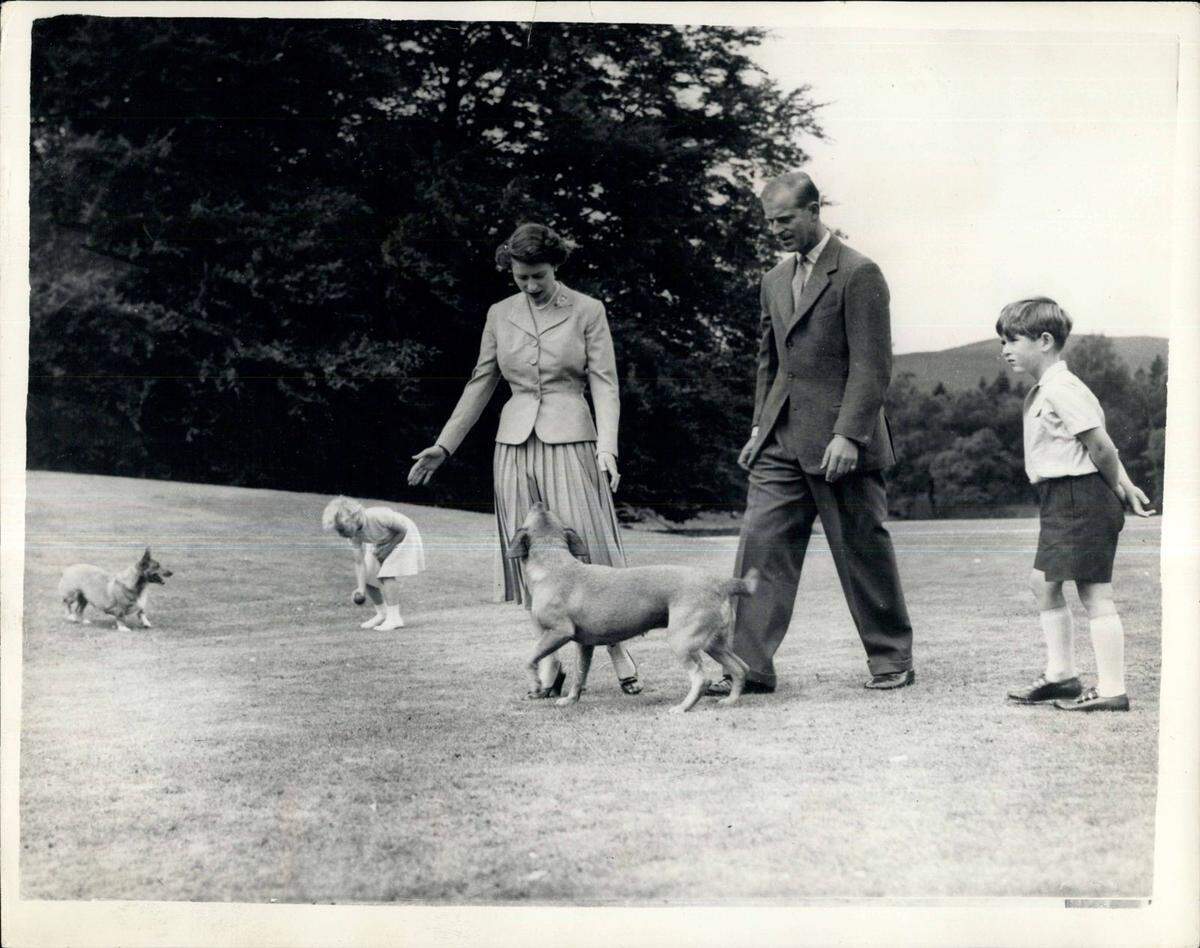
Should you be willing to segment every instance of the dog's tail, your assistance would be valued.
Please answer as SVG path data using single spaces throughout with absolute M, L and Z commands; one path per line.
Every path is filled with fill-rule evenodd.
M 723 583 L 721 589 L 726 596 L 739 597 L 752 595 L 756 592 L 760 576 L 759 571 L 755 568 L 751 568 L 744 577 L 727 580 Z

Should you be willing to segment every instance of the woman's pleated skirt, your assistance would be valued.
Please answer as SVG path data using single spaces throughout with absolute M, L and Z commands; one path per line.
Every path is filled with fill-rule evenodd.
M 626 562 L 612 496 L 595 458 L 595 441 L 545 444 L 534 434 L 520 446 L 496 442 L 493 466 L 496 514 L 499 544 L 496 573 L 496 600 L 529 604 L 520 561 L 508 559 L 504 553 L 534 502 L 541 501 L 586 541 L 591 563 L 624 567 Z

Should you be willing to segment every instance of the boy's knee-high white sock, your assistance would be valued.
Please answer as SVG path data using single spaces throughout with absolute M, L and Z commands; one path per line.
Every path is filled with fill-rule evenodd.
M 1073 629 L 1071 612 L 1067 606 L 1040 612 L 1040 620 L 1047 648 L 1047 658 L 1045 674 L 1046 679 L 1051 682 L 1060 681 L 1076 676 L 1076 672 L 1073 643 Z
M 1124 637 L 1122 620 L 1117 612 L 1090 619 L 1090 635 L 1095 655 L 1098 675 L 1097 692 L 1101 697 L 1110 697 L 1124 694 L 1126 690 L 1124 675 Z

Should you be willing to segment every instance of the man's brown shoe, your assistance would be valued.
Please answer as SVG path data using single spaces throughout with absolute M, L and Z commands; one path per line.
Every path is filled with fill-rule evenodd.
M 871 680 L 864 683 L 865 688 L 873 690 L 892 690 L 902 688 L 913 684 L 916 678 L 914 669 L 903 671 L 874 675 Z
M 730 676 L 724 676 L 719 680 L 710 684 L 706 692 L 706 696 L 719 697 L 726 697 L 730 694 L 732 682 Z M 773 693 L 776 688 L 772 685 L 766 685 L 750 680 L 746 680 L 743 690 L 743 694 L 764 694 Z

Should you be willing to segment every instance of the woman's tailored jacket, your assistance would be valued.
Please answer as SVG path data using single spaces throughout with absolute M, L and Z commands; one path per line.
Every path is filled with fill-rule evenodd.
M 546 444 L 595 441 L 598 451 L 616 455 L 619 418 L 619 394 L 612 342 L 603 303 L 560 284 L 551 304 L 538 312 L 536 326 L 525 294 L 518 293 L 493 305 L 488 312 L 476 366 L 452 414 L 436 441 L 453 454 L 486 407 L 501 377 L 509 383 L 512 394 L 502 410 L 495 441 L 515 445 L 523 444 L 533 432 Z M 594 424 L 584 397 L 585 380 L 597 415 Z

